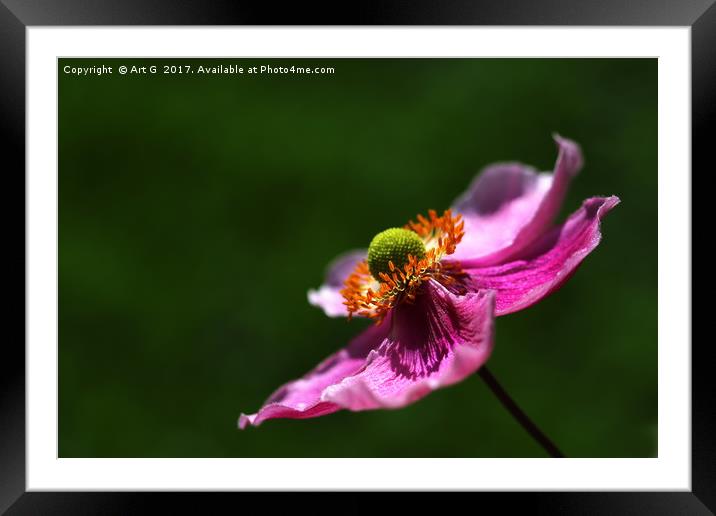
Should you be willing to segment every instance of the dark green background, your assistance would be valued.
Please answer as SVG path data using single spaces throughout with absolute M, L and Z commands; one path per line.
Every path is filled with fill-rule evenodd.
M 587 163 L 566 197 L 563 218 L 589 196 L 615 194 L 623 201 L 603 222 L 603 242 L 562 290 L 530 309 L 497 319 L 496 345 L 489 367 L 514 397 L 570 457 L 639 457 L 657 455 L 657 60 L 424 59 L 221 60 L 241 65 L 334 66 L 335 75 L 166 75 L 77 77 L 62 73 L 63 65 L 163 64 L 164 60 L 60 60 L 59 64 L 59 454 L 64 457 L 239 457 L 243 456 L 460 457 L 542 457 L 543 452 L 508 415 L 477 377 L 434 393 L 414 405 L 397 411 L 343 412 L 312 420 L 277 420 L 243 432 L 235 428 L 240 411 L 254 412 L 275 387 L 306 372 L 364 328 L 367 322 L 330 319 L 307 303 L 306 291 L 321 284 L 324 267 L 338 253 L 366 245 L 374 234 L 428 209 L 446 209 L 486 163 L 516 159 L 550 171 L 555 159 L 554 131 L 579 141 Z M 181 60 L 172 64 L 206 64 L 207 60 Z

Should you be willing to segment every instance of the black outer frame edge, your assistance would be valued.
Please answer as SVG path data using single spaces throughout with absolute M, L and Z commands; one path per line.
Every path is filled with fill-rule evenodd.
M 314 513 L 366 515 L 384 503 L 385 493 L 334 492 L 330 493 L 221 493 L 174 492 L 170 493 L 127 492 L 123 493 L 62 493 L 26 493 L 11 508 L 5 516 L 46 515 L 112 515 L 157 514 L 157 508 L 160 514 L 213 514 L 224 508 L 266 504 L 274 508 L 285 504 L 286 508 L 299 506 L 308 507 Z M 452 493 L 447 494 L 455 506 L 475 504 L 479 511 L 500 514 L 534 514 L 563 515 L 580 514 L 594 516 L 634 515 L 665 516 L 708 516 L 712 514 L 691 492 L 609 493 L 585 492 L 555 493 L 550 492 Z M 435 493 L 410 492 L 401 494 L 400 513 L 411 513 L 425 508 L 426 496 Z M 330 498 L 339 496 L 341 500 L 337 503 Z
M 693 181 L 697 171 L 703 176 L 713 171 L 714 147 L 713 131 L 716 124 L 716 2 L 693 24 L 691 34 L 692 53 L 691 57 L 692 77 L 692 196 L 692 278 L 695 265 L 693 250 L 693 235 L 698 234 L 694 228 L 699 221 L 712 219 L 713 215 L 705 212 L 710 203 L 698 203 L 693 196 Z M 713 377 L 713 352 L 710 339 L 692 339 L 692 492 L 715 513 L 716 511 L 716 393 Z M 691 302 L 693 308 L 693 280 Z M 692 336 L 694 318 L 692 313 Z M 703 285 L 704 291 L 708 285 Z
M 25 270 L 25 214 L 24 210 L 25 194 L 25 25 L 4 6 L 0 5 L 0 124 L 2 131 L 0 145 L 5 184 L 3 190 L 7 194 L 3 203 L 4 220 L 14 222 L 6 225 L 16 231 L 12 232 L 15 247 L 11 247 L 10 238 L 6 238 L 6 249 L 13 249 L 13 268 L 4 268 L 12 282 L 22 283 L 22 297 L 7 304 L 13 309 L 6 312 L 6 320 L 23 327 L 19 333 L 22 338 L 6 336 L 3 340 L 0 362 L 0 515 L 25 489 L 25 295 L 25 275 L 18 272 Z M 9 201 L 14 198 L 21 202 L 23 224 L 21 229 L 16 221 L 20 218 Z
M 245 7 L 241 10 L 229 2 L 204 3 L 189 1 L 181 3 L 157 0 L 149 8 L 143 0 L 128 0 L 119 5 L 103 0 L 92 3 L 68 1 L 23 0 L 2 0 L 0 7 L 0 87 L 0 121 L 4 126 L 4 168 L 18 172 L 12 177 L 22 184 L 15 192 L 25 192 L 25 25 L 135 25 L 220 24 L 357 24 L 542 25 L 692 25 L 692 170 L 713 168 L 710 159 L 713 145 L 708 129 L 716 125 L 716 5 L 713 0 L 655 1 L 639 0 L 631 3 L 628 10 L 620 1 L 592 2 L 576 7 L 573 1 L 551 0 L 539 4 L 539 11 L 522 7 L 519 0 L 510 0 L 499 5 L 465 0 L 451 1 L 439 9 L 424 2 L 401 7 L 395 2 L 370 3 L 349 18 L 324 10 L 314 17 L 311 11 L 270 13 L 270 9 Z M 242 502 L 257 495 L 246 493 L 25 493 L 25 347 L 10 343 L 3 348 L 0 400 L 0 513 L 12 506 L 7 514 L 122 514 L 149 511 L 153 503 L 184 509 L 195 507 L 201 513 L 216 500 L 235 504 L 238 496 Z M 478 493 L 469 495 L 502 509 L 524 507 L 534 513 L 643 514 L 713 514 L 716 509 L 716 401 L 706 348 L 703 343 L 692 347 L 692 492 L 598 493 L 594 492 L 540 493 Z M 356 506 L 370 507 L 374 494 L 361 494 Z M 22 259 L 25 264 L 25 239 L 23 230 Z
M 643 25 L 690 25 L 712 4 L 714 0 L 541 0 L 537 3 L 523 0 L 502 0 L 498 2 L 487 0 L 364 0 L 351 9 L 336 1 L 289 2 L 278 4 L 269 0 L 262 2 L 241 2 L 229 0 L 183 0 L 124 0 L 120 3 L 115 0 L 1 0 L 27 25 Z

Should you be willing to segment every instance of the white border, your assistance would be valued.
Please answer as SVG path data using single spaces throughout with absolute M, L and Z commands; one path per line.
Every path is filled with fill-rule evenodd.
M 27 36 L 27 144 L 27 489 L 139 490 L 328 489 L 629 490 L 690 490 L 690 161 L 690 28 L 257 28 L 59 28 L 31 27 Z M 260 57 L 310 57 L 384 56 L 427 57 L 658 57 L 659 269 L 658 429 L 659 459 L 108 459 L 57 459 L 57 134 L 56 61 L 59 56 Z

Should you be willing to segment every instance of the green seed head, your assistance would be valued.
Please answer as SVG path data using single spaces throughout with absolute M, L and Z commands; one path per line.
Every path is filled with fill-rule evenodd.
M 408 263 L 408 256 L 411 255 L 417 259 L 421 259 L 425 257 L 426 250 L 422 240 L 417 233 L 406 229 L 398 228 L 391 228 L 377 234 L 370 243 L 368 250 L 368 255 L 367 260 L 370 271 L 374 278 L 380 279 L 379 273 L 383 273 L 390 274 L 389 261 L 392 261 L 396 268 L 401 268 Z

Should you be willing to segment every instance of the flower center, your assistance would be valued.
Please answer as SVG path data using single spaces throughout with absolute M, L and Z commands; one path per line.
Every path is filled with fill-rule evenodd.
M 443 257 L 453 253 L 464 234 L 464 223 L 459 215 L 453 216 L 449 209 L 440 216 L 433 210 L 429 210 L 427 218 L 419 214 L 416 221 L 411 221 L 402 228 L 390 228 L 376 235 L 369 246 L 367 259 L 359 262 L 345 281 L 341 292 L 350 317 L 354 314 L 374 318 L 379 324 L 393 307 L 400 303 L 414 301 L 423 282 L 433 280 L 453 289 L 460 289 L 463 273 L 458 262 L 442 261 Z
M 372 240 L 368 249 L 367 260 L 370 273 L 375 279 L 380 280 L 380 273 L 389 274 L 396 268 L 401 269 L 410 262 L 410 256 L 421 261 L 425 256 L 426 250 L 423 241 L 416 232 L 402 228 L 391 228 L 377 234 Z M 393 267 L 389 266 L 392 261 Z

